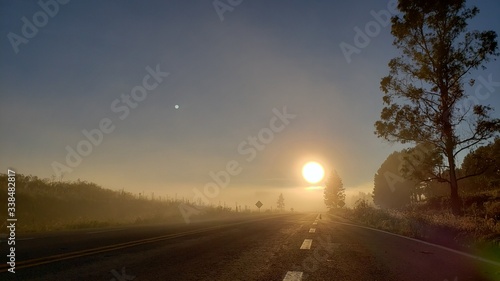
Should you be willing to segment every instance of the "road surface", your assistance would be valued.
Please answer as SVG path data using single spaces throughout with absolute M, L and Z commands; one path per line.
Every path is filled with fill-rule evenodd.
M 44 235 L 18 236 L 16 252 L 16 274 L 6 272 L 5 262 L 0 268 L 0 280 L 101 280 L 105 281 L 176 280 L 280 280 L 385 280 L 427 280 L 431 281 L 500 280 L 500 262 L 484 259 L 430 244 L 351 224 L 345 220 L 323 214 L 320 220 L 318 214 L 288 214 L 185 225 L 162 225 L 91 230 Z M 2 256 L 6 262 L 7 247 L 3 240 L 1 244 Z

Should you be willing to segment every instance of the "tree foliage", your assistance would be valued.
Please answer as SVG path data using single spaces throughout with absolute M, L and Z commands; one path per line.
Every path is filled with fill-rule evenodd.
M 500 138 L 497 138 L 495 141 L 485 146 L 480 147 L 475 150 L 470 152 L 464 159 L 461 171 L 464 175 L 478 175 L 475 177 L 467 179 L 465 186 L 467 188 L 466 192 L 471 193 L 494 189 L 500 187 Z
M 416 192 L 417 182 L 405 178 L 402 172 L 403 152 L 395 152 L 389 155 L 378 170 L 374 177 L 374 181 L 373 200 L 376 205 L 383 208 L 400 208 L 405 206 L 416 200 Z
M 446 165 L 443 164 L 443 157 L 439 150 L 431 144 L 427 143 L 420 143 L 413 147 L 404 149 L 399 156 L 400 160 L 400 166 L 399 171 L 404 178 L 410 179 L 419 182 L 426 182 L 434 180 L 444 181 L 443 174 L 446 169 Z
M 389 62 L 389 75 L 381 79 L 381 89 L 384 94 L 383 101 L 385 106 L 381 113 L 381 119 L 375 123 L 376 134 L 380 137 L 392 142 L 411 143 L 417 145 L 424 144 L 433 147 L 443 156 L 446 164 L 440 169 L 449 171 L 445 178 L 441 172 L 440 178 L 450 184 L 452 210 L 454 214 L 461 214 L 461 205 L 458 193 L 458 180 L 456 172 L 456 157 L 460 153 L 481 144 L 495 136 L 500 130 L 500 120 L 489 117 L 493 107 L 476 104 L 467 108 L 461 106 L 467 96 L 464 90 L 464 80 L 471 71 L 480 67 L 498 55 L 497 36 L 494 31 L 468 31 L 467 22 L 478 14 L 479 10 L 475 7 L 467 8 L 464 0 L 423 1 L 413 0 L 399 0 L 398 8 L 403 15 L 393 17 L 391 33 L 394 37 L 393 44 L 403 53 Z M 473 85 L 473 79 L 468 82 Z
M 329 209 L 342 208 L 345 204 L 345 190 L 342 181 L 337 172 L 333 170 L 327 180 L 325 184 L 324 195 L 324 201 L 326 205 Z
M 277 208 L 281 211 L 283 211 L 284 207 L 285 207 L 284 198 L 282 193 L 281 192 L 277 201 Z

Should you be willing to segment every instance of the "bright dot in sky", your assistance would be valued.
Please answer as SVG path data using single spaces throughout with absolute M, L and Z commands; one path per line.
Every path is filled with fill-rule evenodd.
M 315 162 L 309 162 L 304 165 L 302 170 L 302 174 L 305 180 L 313 184 L 318 182 L 322 180 L 324 176 L 324 170 L 322 166 L 319 163 Z
M 175 109 L 179 109 L 179 105 L 176 104 L 174 107 Z

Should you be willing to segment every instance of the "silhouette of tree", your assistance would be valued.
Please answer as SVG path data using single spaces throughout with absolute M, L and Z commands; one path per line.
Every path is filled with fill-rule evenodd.
M 495 141 L 485 146 L 480 147 L 466 155 L 463 162 L 461 172 L 465 175 L 478 175 L 465 181 L 466 192 L 473 193 L 486 190 L 491 190 L 500 187 L 500 138 L 497 138 Z
M 333 170 L 327 180 L 325 184 L 324 195 L 324 201 L 327 207 L 330 209 L 343 207 L 345 204 L 345 190 L 342 181 L 337 172 Z
M 479 10 L 475 7 L 469 8 L 465 6 L 465 0 L 422 1 L 412 0 L 399 0 L 398 8 L 402 14 L 392 18 L 392 34 L 395 38 L 393 44 L 402 51 L 402 55 L 391 60 L 388 65 L 390 69 L 389 75 L 381 79 L 381 89 L 384 93 L 383 101 L 385 105 L 381 113 L 381 119 L 375 123 L 377 136 L 392 142 L 428 144 L 438 149 L 445 159 L 449 173 L 440 179 L 449 183 L 452 212 L 456 215 L 462 214 L 461 201 L 458 191 L 458 179 L 456 168 L 456 158 L 459 153 L 481 144 L 495 136 L 500 130 L 500 120 L 489 117 L 492 107 L 483 105 L 463 106 L 468 97 L 464 92 L 464 79 L 471 71 L 480 67 L 499 54 L 495 31 L 468 31 L 467 22 L 478 14 Z M 472 79 L 468 82 L 472 86 L 476 80 Z
M 411 203 L 414 190 L 417 185 L 416 181 L 409 180 L 404 177 L 401 171 L 403 157 L 404 153 L 400 152 L 394 152 L 389 155 L 378 170 L 374 177 L 374 181 L 373 200 L 376 205 L 383 208 L 401 208 Z
M 399 170 L 404 178 L 410 179 L 418 182 L 425 181 L 440 180 L 446 168 L 443 164 L 443 157 L 439 150 L 434 146 L 428 143 L 421 143 L 414 147 L 413 147 L 402 150 L 400 156 L 400 165 Z
M 285 206 L 283 194 L 281 193 L 277 201 L 277 208 L 282 212 Z

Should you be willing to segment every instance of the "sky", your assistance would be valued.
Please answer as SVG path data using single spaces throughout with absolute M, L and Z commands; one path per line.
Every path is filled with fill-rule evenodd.
M 337 170 L 348 192 L 371 191 L 374 174 L 389 154 L 402 147 L 382 141 L 374 133 L 374 122 L 378 120 L 383 105 L 379 82 L 388 72 L 387 62 L 400 53 L 392 45 L 389 25 L 373 14 L 393 13 L 388 1 L 257 1 L 242 0 L 164 1 L 43 1 L 1 1 L 0 6 L 0 28 L 3 38 L 0 44 L 0 172 L 12 168 L 18 173 L 58 179 L 92 181 L 104 187 L 160 196 L 181 197 L 252 206 L 258 199 L 268 208 L 275 205 L 279 194 L 284 193 L 286 207 L 305 210 L 323 207 L 321 189 L 314 189 L 301 176 L 301 168 L 307 161 L 318 161 L 328 171 Z M 468 1 L 482 11 L 470 24 L 471 29 L 500 31 L 500 1 Z M 487 64 L 487 69 L 475 71 L 470 77 L 500 82 L 500 67 L 498 61 Z M 500 86 L 490 86 L 488 95 L 481 95 L 478 102 L 498 107 L 500 103 Z M 372 26 L 367 42 L 358 41 L 356 28 L 366 32 L 366 26 Z M 340 46 L 359 46 L 357 53 L 346 56 Z M 217 191 L 210 183 L 218 184 Z

